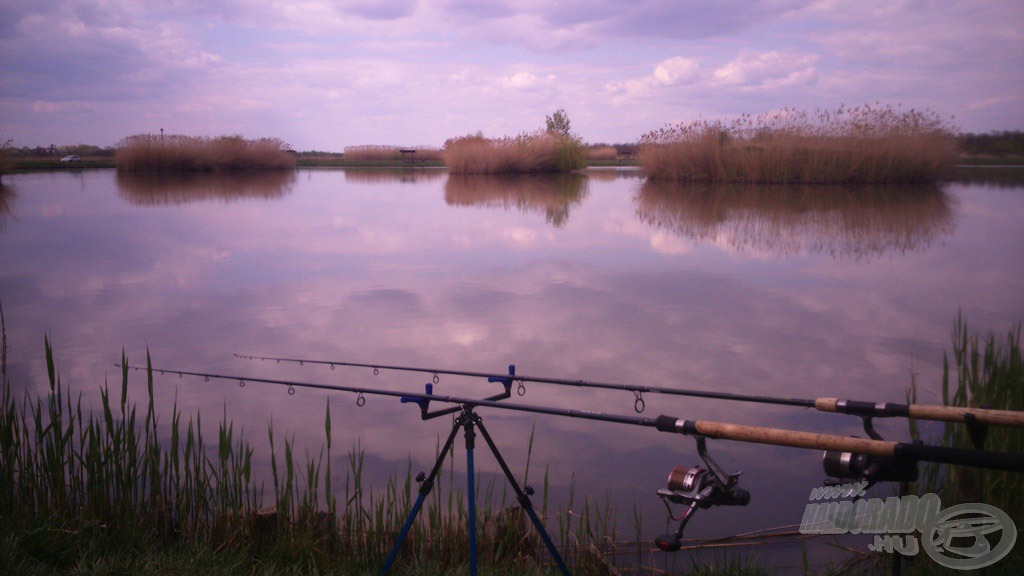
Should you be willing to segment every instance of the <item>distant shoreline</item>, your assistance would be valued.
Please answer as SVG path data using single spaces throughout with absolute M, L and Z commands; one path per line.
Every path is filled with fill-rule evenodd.
M 332 156 L 321 155 L 305 158 L 300 154 L 296 159 L 296 168 L 445 168 L 445 163 L 437 161 L 346 161 L 339 156 Z M 85 157 L 81 161 L 69 162 L 61 162 L 59 158 L 36 157 L 28 158 L 12 159 L 13 168 L 12 173 L 43 171 L 99 169 L 111 169 L 116 167 L 114 158 L 100 157 L 93 158 Z M 1005 157 L 974 156 L 961 158 L 954 168 L 959 169 L 1024 168 L 1024 157 Z M 588 163 L 588 167 L 603 167 L 634 166 L 638 165 L 634 159 L 594 161 Z

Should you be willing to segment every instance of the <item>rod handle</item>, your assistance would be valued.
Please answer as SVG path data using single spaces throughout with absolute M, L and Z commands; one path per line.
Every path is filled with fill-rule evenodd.
M 1024 412 L 1019 411 L 978 408 L 969 408 L 919 404 L 902 405 L 898 404 L 878 404 L 830 398 L 819 398 L 815 400 L 815 409 L 825 412 L 883 416 L 901 416 L 926 420 L 957 422 L 965 423 L 967 414 L 972 414 L 979 424 L 1013 427 L 1024 427 Z
M 659 416 L 655 421 L 655 427 L 661 431 L 679 433 L 689 435 L 701 435 L 710 438 L 723 439 L 781 446 L 858 453 L 886 457 L 893 457 L 897 442 L 872 440 L 834 435 L 709 421 L 694 421 L 678 419 L 668 416 Z

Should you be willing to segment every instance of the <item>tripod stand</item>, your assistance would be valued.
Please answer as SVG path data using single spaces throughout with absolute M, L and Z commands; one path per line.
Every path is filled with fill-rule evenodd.
M 481 417 L 474 413 L 472 406 L 463 405 L 443 448 L 440 452 L 429 475 L 421 483 L 418 496 L 396 540 L 384 566 L 378 574 L 382 576 L 388 573 L 426 498 L 432 490 L 435 479 L 438 474 L 460 428 L 464 430 L 467 458 L 467 493 L 470 569 L 471 576 L 477 576 L 477 546 L 474 466 L 475 430 L 479 430 L 514 491 L 522 509 L 526 512 L 563 575 L 569 576 L 569 571 L 550 537 L 533 509 L 529 495 L 533 492 L 528 486 L 526 490 L 521 489 L 483 424 Z

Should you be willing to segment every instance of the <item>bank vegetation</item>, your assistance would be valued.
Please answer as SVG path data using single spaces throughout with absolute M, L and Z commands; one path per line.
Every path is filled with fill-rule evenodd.
M 179 135 L 149 134 L 139 134 L 124 138 L 118 145 L 115 155 L 115 164 L 118 171 L 131 172 L 243 171 L 248 170 L 278 170 L 295 168 L 295 158 L 287 144 L 275 138 L 246 139 L 240 136 L 223 136 L 214 138 Z
M 570 121 L 564 110 L 559 110 L 546 118 L 546 127 L 533 132 L 524 132 L 515 137 L 485 138 L 482 133 L 450 139 L 444 144 L 443 159 L 450 173 L 457 174 L 496 174 L 569 172 L 587 167 L 587 151 L 580 138 L 572 133 Z
M 863 105 L 813 113 L 791 109 L 756 116 L 744 115 L 732 121 L 704 120 L 671 125 L 644 135 L 639 142 L 638 162 L 652 180 L 770 184 L 879 183 L 928 182 L 943 177 L 956 162 L 958 153 L 955 129 L 933 112 L 887 106 Z

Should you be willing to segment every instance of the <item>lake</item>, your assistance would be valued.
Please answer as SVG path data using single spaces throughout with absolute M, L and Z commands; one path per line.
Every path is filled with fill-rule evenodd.
M 422 392 L 431 375 L 244 360 L 235 354 L 277 356 L 497 372 L 514 363 L 518 374 L 778 396 L 901 402 L 914 374 L 925 403 L 940 403 L 941 364 L 958 311 L 976 331 L 1003 333 L 1024 320 L 1024 184 L 976 179 L 909 188 L 698 186 L 654 185 L 632 170 L 592 170 L 580 175 L 504 177 L 449 176 L 444 170 L 306 170 L 268 175 L 138 177 L 103 170 L 6 175 L 0 194 L 0 295 L 8 336 L 8 370 L 15 389 L 45 390 L 44 334 L 53 342 L 61 378 L 95 408 L 103 382 L 119 383 L 122 348 L 134 364 L 144 364 L 147 349 L 157 367 Z M 446 418 L 422 422 L 416 409 L 391 398 L 369 397 L 361 408 L 354 395 L 301 389 L 292 397 L 282 387 L 157 375 L 155 397 L 165 425 L 175 402 L 186 415 L 200 411 L 211 424 L 226 414 L 257 444 L 265 442 L 267 426 L 294 432 L 297 445 L 320 450 L 327 401 L 334 421 L 335 471 L 345 470 L 349 446 L 366 450 L 368 476 L 375 481 L 429 467 L 452 422 Z M 576 503 L 609 501 L 629 518 L 635 503 L 652 535 L 664 530 L 665 510 L 655 495 L 673 466 L 698 464 L 694 440 L 638 427 L 481 408 L 488 429 L 516 475 L 522 475 L 533 433 L 530 479 L 538 487 L 547 468 L 553 502 L 564 502 L 573 483 Z M 686 535 L 705 538 L 799 523 L 810 491 L 824 480 L 820 452 L 711 440 L 710 454 L 726 471 L 743 470 L 741 485 L 752 493 L 750 506 L 699 511 Z M 645 394 L 642 413 L 863 436 L 859 419 L 795 408 Z M 531 384 L 508 401 L 632 416 L 636 399 L 632 393 Z M 434 393 L 480 397 L 500 392 L 500 386 L 483 380 L 441 376 Z M 906 421 L 894 420 L 877 425 L 887 440 L 907 440 Z M 499 470 L 481 443 L 476 461 L 485 478 Z M 132 377 L 131 396 L 145 402 L 145 377 Z M 800 565 L 800 547 L 773 560 L 781 565 Z M 466 469 L 459 440 L 454 469 Z

